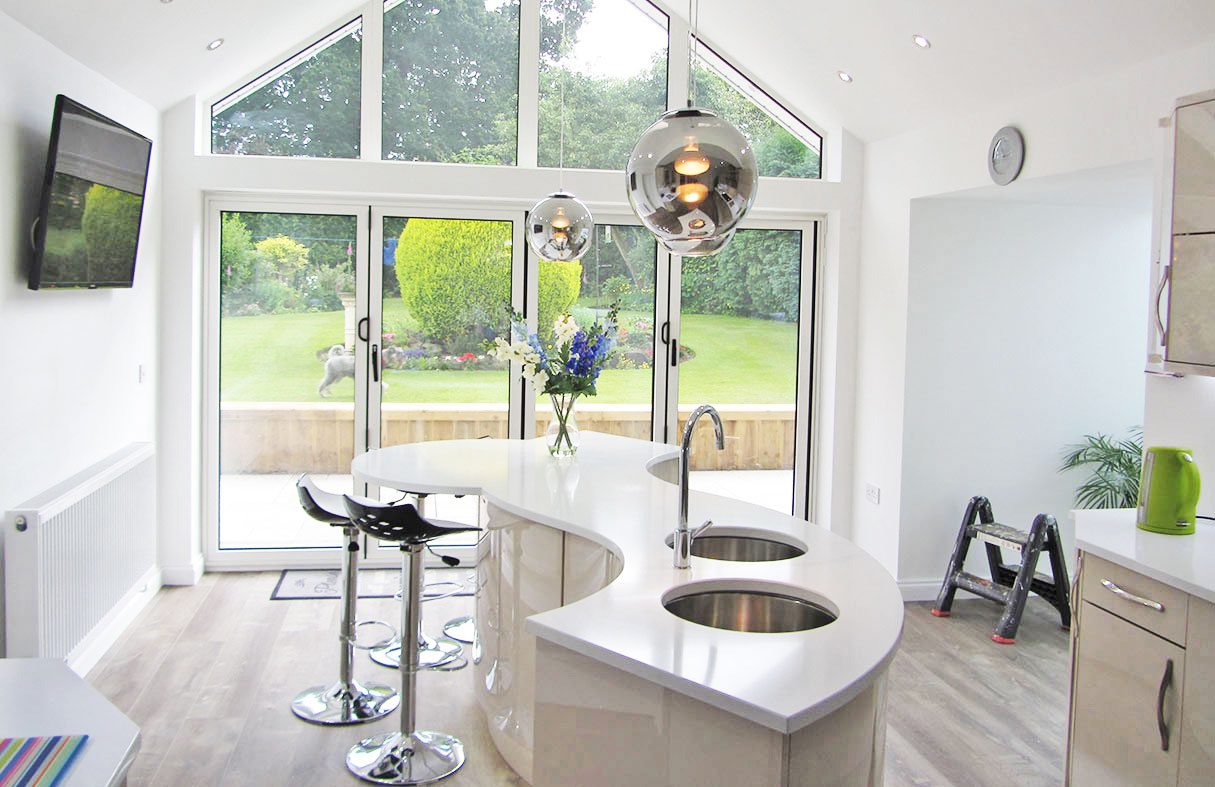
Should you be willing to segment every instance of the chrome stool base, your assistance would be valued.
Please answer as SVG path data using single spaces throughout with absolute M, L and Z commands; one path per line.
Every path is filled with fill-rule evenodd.
M 450 639 L 468 644 L 474 643 L 475 637 L 475 624 L 472 616 L 461 616 L 450 620 L 444 624 L 443 629 L 445 635 Z
M 369 782 L 388 785 L 416 785 L 434 782 L 452 774 L 465 763 L 464 746 L 458 738 L 438 732 L 416 731 L 407 736 L 398 730 L 367 738 L 354 745 L 348 752 L 346 760 L 348 769 L 359 778 Z
M 398 708 L 400 699 L 395 689 L 381 683 L 352 681 L 345 683 L 340 681 L 328 686 L 317 686 L 300 693 L 292 703 L 292 711 L 300 718 L 308 722 L 325 725 L 339 725 L 363 723 L 386 716 Z
M 419 644 L 419 668 L 424 669 L 442 668 L 459 658 L 463 650 L 458 644 L 438 641 L 423 634 Z M 368 651 L 370 658 L 379 665 L 399 670 L 400 658 L 400 645 L 398 640 Z

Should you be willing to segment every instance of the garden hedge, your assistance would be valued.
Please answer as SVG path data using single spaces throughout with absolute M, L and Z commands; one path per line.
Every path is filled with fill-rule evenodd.
M 450 351 L 469 349 L 466 345 L 506 330 L 506 305 L 510 303 L 511 225 L 506 222 L 411 218 L 401 233 L 396 251 L 396 271 L 404 304 L 424 334 Z M 570 308 L 579 295 L 581 281 L 581 263 L 540 261 L 538 283 L 539 323 L 543 333 L 548 334 L 556 317 Z

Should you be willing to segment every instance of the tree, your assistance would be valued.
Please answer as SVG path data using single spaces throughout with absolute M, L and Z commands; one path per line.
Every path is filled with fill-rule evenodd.
M 260 259 L 279 281 L 285 284 L 292 283 L 298 273 L 304 269 L 308 262 L 309 248 L 283 235 L 278 236 L 258 241 L 254 246 Z
M 220 266 L 221 291 L 225 291 L 248 284 L 254 275 L 255 263 L 255 251 L 249 230 L 238 213 L 224 213 L 222 221 L 221 233 Z
M 384 14 L 383 158 L 441 162 L 468 161 L 479 163 L 514 164 L 516 157 L 515 130 L 517 123 L 519 6 L 517 0 L 510 0 L 490 10 L 482 0 L 405 0 Z
M 233 154 L 357 158 L 359 154 L 361 108 L 361 28 L 329 46 L 212 117 L 212 152 Z
M 692 69 L 696 104 L 715 111 L 725 120 L 731 123 L 753 142 L 761 176 L 820 178 L 820 154 L 792 135 L 766 112 L 715 72 L 697 62 Z

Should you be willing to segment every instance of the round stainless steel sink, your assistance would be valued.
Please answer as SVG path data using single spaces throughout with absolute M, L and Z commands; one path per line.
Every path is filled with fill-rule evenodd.
M 793 594 L 794 588 L 787 588 L 788 592 L 783 592 L 769 583 L 756 583 L 744 581 L 710 581 L 682 586 L 667 593 L 663 600 L 664 607 L 673 614 L 687 621 L 715 628 L 754 633 L 785 633 L 809 630 L 827 625 L 837 619 L 837 613 L 807 597 Z
M 747 528 L 735 528 L 712 526 L 692 541 L 691 552 L 693 556 L 717 560 L 747 562 L 777 561 L 798 557 L 806 553 L 805 546 L 783 538 L 779 534 Z M 673 534 L 669 534 L 664 541 L 669 548 L 673 546 Z

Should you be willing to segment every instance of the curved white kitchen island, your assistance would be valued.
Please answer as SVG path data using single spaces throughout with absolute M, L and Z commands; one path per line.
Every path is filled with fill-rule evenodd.
M 888 572 L 858 547 L 825 529 L 763 507 L 692 491 L 689 519 L 693 526 L 711 517 L 718 529 L 749 528 L 806 548 L 803 556 L 772 562 L 732 562 L 692 557 L 691 569 L 675 570 L 665 540 L 677 523 L 678 487 L 655 476 L 674 478 L 677 447 L 585 432 L 577 457 L 561 460 L 549 457 L 542 441 L 470 440 L 407 444 L 370 452 L 355 459 L 351 472 L 361 481 L 414 492 L 481 494 L 489 533 L 482 543 L 478 573 L 478 690 L 493 740 L 512 767 L 535 785 L 709 784 L 880 784 L 883 770 L 885 675 L 902 633 L 902 597 Z M 751 633 L 713 628 L 684 620 L 665 610 L 663 601 L 691 582 L 716 589 L 747 580 L 760 589 L 812 600 L 838 617 L 822 627 L 787 633 Z

